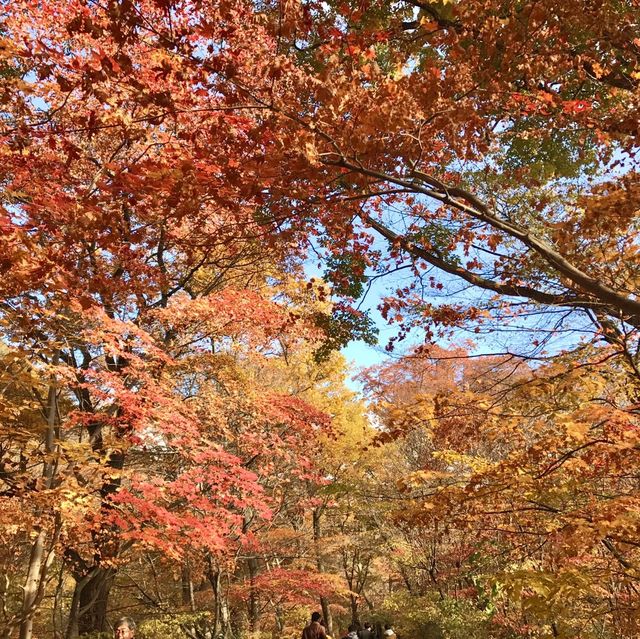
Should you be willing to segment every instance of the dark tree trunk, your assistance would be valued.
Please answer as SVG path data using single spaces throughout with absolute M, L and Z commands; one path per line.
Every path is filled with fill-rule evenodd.
M 64 639 L 74 639 L 80 635 L 93 632 L 107 630 L 106 620 L 108 597 L 116 572 L 113 568 L 94 567 L 83 575 L 73 573 L 76 580 Z
M 182 569 L 181 580 L 182 578 L 182 602 L 183 606 L 189 606 L 190 611 L 195 612 L 195 604 L 193 583 L 191 577 L 191 571 L 189 563 L 185 562 Z
M 354 624 L 360 624 L 359 613 L 359 603 L 357 595 L 350 594 L 350 602 L 352 622 Z
M 102 632 L 107 630 L 106 618 L 107 614 L 109 593 L 115 577 L 115 571 L 111 568 L 104 569 L 100 567 L 93 571 L 92 576 L 81 589 L 79 597 L 78 631 L 80 635 L 97 631 Z
M 65 556 L 76 582 L 72 603 L 72 608 L 67 627 L 66 639 L 73 639 L 79 635 L 94 632 L 103 632 L 107 629 L 106 622 L 109 595 L 117 570 L 111 566 L 105 566 L 106 561 L 117 558 L 121 550 L 121 546 L 117 530 L 106 526 L 93 534 L 94 557 L 90 561 L 86 560 L 74 549 L 67 549 Z M 101 509 L 106 518 L 112 508 L 111 497 L 120 487 L 121 480 L 118 474 L 105 480 L 100 489 L 101 501 Z M 110 454 L 106 466 L 111 469 L 123 470 L 125 459 L 123 451 L 115 450 Z M 89 428 L 92 439 L 92 448 L 96 451 L 102 451 L 102 434 L 98 424 L 93 434 Z M 94 438 L 95 431 L 99 434 Z

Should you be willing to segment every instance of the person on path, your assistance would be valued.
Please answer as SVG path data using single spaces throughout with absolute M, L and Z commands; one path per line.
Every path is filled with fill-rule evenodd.
M 374 639 L 374 636 L 371 624 L 368 622 L 364 622 L 364 628 L 358 632 L 359 639 Z
M 322 615 L 318 612 L 314 612 L 311 617 L 311 622 L 302 630 L 302 639 L 327 639 L 327 635 L 325 629 L 322 624 Z
M 389 624 L 385 624 L 384 629 L 385 627 L 384 634 L 384 639 L 396 639 L 396 635 L 391 625 Z
M 348 626 L 348 630 L 347 634 L 341 639 L 358 639 L 358 627 L 357 625 L 352 623 L 352 624 Z
M 121 617 L 116 623 L 114 627 L 114 635 L 115 639 L 134 639 L 135 635 L 136 624 L 131 618 L 127 617 Z

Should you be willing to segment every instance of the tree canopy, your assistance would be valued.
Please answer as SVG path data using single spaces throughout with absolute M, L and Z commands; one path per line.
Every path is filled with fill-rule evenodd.
M 135 610 L 148 637 L 233 637 L 266 632 L 293 636 L 312 606 L 320 606 L 332 636 L 363 619 L 396 624 L 400 635 L 463 637 L 633 637 L 638 633 L 640 518 L 638 484 L 640 349 L 639 250 L 640 10 L 635 0 L 397 0 L 102 0 L 0 1 L 0 474 L 0 636 L 68 638 L 109 631 L 117 611 Z M 338 351 L 353 339 L 373 343 L 383 320 L 396 328 L 386 347 L 395 357 L 361 374 L 363 398 L 347 388 L 347 366 Z M 376 281 L 388 282 L 375 316 L 362 310 Z

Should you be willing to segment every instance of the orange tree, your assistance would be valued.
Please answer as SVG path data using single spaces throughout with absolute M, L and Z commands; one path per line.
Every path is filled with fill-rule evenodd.
M 26 361 L 27 371 L 47 381 L 41 409 L 46 438 L 37 429 L 29 443 L 8 433 L 4 480 L 6 507 L 26 501 L 49 503 L 16 531 L 26 546 L 35 527 L 22 603 L 5 620 L 6 633 L 19 626 L 22 637 L 31 637 L 34 614 L 41 599 L 55 545 L 76 581 L 67 634 L 105 629 L 108 596 L 122 551 L 135 542 L 174 555 L 188 520 L 194 545 L 217 551 L 235 533 L 237 510 L 250 505 L 263 515 L 266 507 L 254 473 L 242 466 L 246 460 L 219 448 L 224 410 L 209 396 L 199 397 L 209 408 L 190 406 L 187 390 L 199 385 L 197 364 L 205 368 L 210 385 L 216 379 L 204 357 L 188 359 L 193 369 L 187 375 L 181 368 L 187 346 L 217 350 L 241 334 L 250 353 L 291 325 L 291 318 L 262 297 L 236 292 L 265 277 L 265 260 L 255 242 L 260 195 L 254 181 L 240 175 L 255 118 L 239 116 L 221 95 L 219 108 L 209 109 L 213 90 L 198 98 L 183 76 L 162 71 L 162 47 L 150 56 L 124 6 L 94 7 L 85 3 L 39 7 L 12 5 L 2 17 L 3 129 L 1 312 L 3 337 Z M 189 105 L 183 127 L 165 127 L 154 102 L 182 92 Z M 169 470 L 162 464 L 150 472 L 140 473 L 135 451 L 142 446 L 170 450 L 181 459 Z M 263 397 L 255 409 L 258 423 L 285 423 L 288 418 L 287 398 Z M 195 119 L 197 112 L 207 116 L 201 145 L 194 144 Z M 166 25 L 166 12 L 150 3 L 147 9 Z M 218 296 L 212 294 L 233 279 L 236 288 Z M 38 463 L 41 480 L 23 472 Z M 289 249 L 269 254 L 269 263 L 276 263 Z M 217 169 L 210 161 L 212 153 L 221 159 Z
M 555 636 L 633 636 L 637 633 L 638 579 L 637 567 L 638 501 L 637 481 L 638 423 L 625 386 L 627 373 L 614 356 L 594 369 L 592 353 L 566 355 L 533 370 L 522 360 L 510 358 L 459 359 L 459 353 L 442 351 L 429 357 L 419 354 L 372 374 L 368 382 L 389 437 L 402 435 L 410 456 L 401 484 L 406 498 L 397 519 L 410 548 L 407 563 L 423 567 L 424 573 L 410 571 L 414 596 L 431 592 L 438 601 L 450 597 L 470 600 L 484 610 L 498 637 L 507 631 L 525 633 L 548 632 Z
M 137 215 L 173 183 L 165 205 L 182 216 L 203 196 L 220 210 L 231 201 L 235 209 L 215 232 L 218 239 L 258 234 L 273 246 L 304 246 L 316 236 L 330 256 L 328 268 L 338 292 L 353 296 L 369 265 L 385 270 L 401 262 L 423 278 L 419 289 L 401 290 L 385 309 L 407 306 L 413 310 L 406 323 L 458 324 L 482 319 L 481 309 L 501 318 L 542 308 L 580 317 L 624 350 L 637 321 L 638 306 L 632 292 L 635 274 L 634 215 L 638 205 L 635 173 L 621 167 L 619 178 L 607 180 L 609 161 L 620 163 L 624 152 L 632 153 L 637 135 L 638 45 L 634 30 L 635 2 L 486 2 L 432 2 L 248 3 L 148 2 L 49 4 L 43 8 L 13 3 L 4 22 L 6 138 L 10 180 L 6 194 L 25 206 L 34 190 L 47 195 L 47 210 L 57 210 L 80 198 L 79 185 L 52 193 L 58 175 L 70 178 L 65 165 L 83 166 L 90 189 L 81 192 L 82 223 L 86 233 L 106 215 L 101 198 L 126 197 Z M 484 293 L 480 298 L 431 303 L 422 292 L 457 282 Z M 26 183 L 27 168 L 47 158 L 35 182 Z M 110 146 L 99 155 L 95 150 L 100 132 L 107 133 Z M 125 222 L 99 241 L 101 246 L 126 230 Z M 199 231 L 213 237 L 200 210 Z M 387 240 L 389 251 L 371 243 L 377 235 Z M 25 228 L 18 228 L 17 249 L 27 240 Z M 15 226 L 10 214 L 4 224 Z
M 327 2 L 203 3 L 192 1 L 86 3 L 12 4 L 3 22 L 5 196 L 6 262 L 25 281 L 64 286 L 65 273 L 80 260 L 103 264 L 135 295 L 151 270 L 165 278 L 157 293 L 164 300 L 182 280 L 170 277 L 166 250 L 184 250 L 182 279 L 199 263 L 214 260 L 210 243 L 229 241 L 237 251 L 248 238 L 260 237 L 268 246 L 300 251 L 317 243 L 324 251 L 335 292 L 348 299 L 359 294 L 368 271 L 408 267 L 416 277 L 383 305 L 383 313 L 400 324 L 401 335 L 415 323 L 428 328 L 468 325 L 479 331 L 512 318 L 543 314 L 559 325 L 595 332 L 616 346 L 634 368 L 634 342 L 639 306 L 635 298 L 637 178 L 623 158 L 633 155 L 637 135 L 638 49 L 635 2 L 472 2 Z M 63 241 L 39 245 L 33 233 L 49 227 L 70 238 L 96 234 L 81 257 Z M 97 296 L 106 285 L 85 268 Z M 153 245 L 161 248 L 150 261 L 141 256 Z M 353 313 L 342 312 L 343 323 L 357 326 Z M 474 293 L 455 295 L 460 286 Z M 88 304 L 86 288 L 78 292 Z
M 297 139 L 282 150 L 286 182 L 273 185 L 270 195 L 274 216 L 295 209 L 322 221 L 328 234 L 323 238 L 337 289 L 348 293 L 372 266 L 382 272 L 405 265 L 417 276 L 414 284 L 398 290 L 382 309 L 404 329 L 414 324 L 445 327 L 472 324 L 476 330 L 517 315 L 524 317 L 544 312 L 562 326 L 579 324 L 606 337 L 631 359 L 639 307 L 635 296 L 638 192 L 637 177 L 629 165 L 638 138 L 638 42 L 633 29 L 638 13 L 634 2 L 566 2 L 406 2 L 395 3 L 353 2 L 304 7 L 289 42 L 299 63 L 294 72 L 276 77 L 268 102 L 284 133 Z M 438 299 L 445 288 L 448 299 Z

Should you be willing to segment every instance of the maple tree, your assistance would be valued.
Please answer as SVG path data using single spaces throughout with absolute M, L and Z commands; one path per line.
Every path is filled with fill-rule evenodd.
M 50 432 L 44 452 L 36 430 L 27 446 L 14 436 L 8 440 L 5 463 L 6 508 L 28 501 L 34 513 L 39 548 L 44 545 L 47 518 L 56 523 L 49 561 L 58 549 L 76 580 L 76 589 L 71 606 L 69 633 L 73 635 L 89 612 L 94 625 L 100 628 L 99 616 L 104 613 L 110 587 L 125 549 L 153 548 L 168 557 L 181 558 L 186 548 L 220 554 L 243 542 L 243 523 L 248 508 L 257 517 L 268 517 L 268 501 L 249 463 L 263 457 L 266 473 L 278 454 L 305 466 L 294 445 L 297 436 L 308 442 L 315 428 L 323 428 L 324 416 L 301 402 L 277 393 L 238 397 L 236 406 L 231 400 L 236 391 L 232 364 L 223 349 L 179 354 L 156 351 L 149 340 L 142 350 L 140 331 L 127 324 L 125 335 L 128 344 L 126 378 L 100 367 L 98 355 L 87 370 L 82 387 L 96 403 L 92 411 L 69 407 L 78 370 L 58 365 L 56 375 L 66 375 L 68 387 L 60 386 L 69 411 L 58 414 L 66 434 Z M 188 343 L 240 337 L 248 355 L 275 329 L 289 324 L 289 317 L 268 303 L 259 315 L 260 299 L 245 292 L 241 300 L 228 291 L 221 295 L 219 312 L 210 320 L 216 300 L 211 296 L 203 303 L 187 305 L 182 314 L 177 307 L 168 308 L 175 333 Z M 117 342 L 124 339 L 120 323 L 108 319 L 97 334 L 96 327 L 76 339 L 94 349 L 100 345 L 113 356 L 120 351 Z M 105 458 L 96 458 L 93 443 L 82 435 L 95 423 L 100 418 Z M 97 610 L 82 600 L 84 589 L 96 583 L 101 596 Z M 24 466 L 39 463 L 49 479 L 42 486 Z M 12 617 L 7 627 L 32 620 L 35 599 L 23 608 L 30 618 Z M 46 576 L 44 560 L 33 561 L 41 586 Z M 27 521 L 13 528 L 19 542 L 25 534 Z M 198 330 L 188 333 L 180 325 L 185 319 Z M 199 386 L 194 405 L 188 390 Z M 249 329 L 256 326 L 253 342 Z M 233 336 L 234 324 L 241 333 Z M 55 472 L 47 469 L 55 462 Z
M 367 268 L 378 273 L 401 267 L 413 270 L 417 280 L 388 299 L 382 311 L 405 331 L 413 325 L 458 326 L 492 329 L 515 315 L 525 318 L 541 313 L 564 326 L 599 332 L 630 355 L 626 345 L 633 341 L 638 307 L 634 297 L 637 176 L 627 167 L 620 178 L 610 179 L 610 162 L 621 164 L 624 152 L 632 155 L 637 134 L 637 43 L 631 36 L 636 15 L 634 3 L 546 3 L 402 2 L 396 4 L 349 2 L 332 5 L 325 11 L 307 7 L 308 22 L 301 21 L 288 42 L 304 63 L 277 85 L 280 91 L 269 98 L 284 135 L 300 142 L 286 146 L 281 165 L 290 169 L 269 194 L 274 217 L 304 206 L 306 219 L 325 226 L 324 247 L 339 259 L 339 267 L 330 272 L 338 290 L 349 290 L 348 282 L 364 280 Z M 454 295 L 461 286 L 479 291 L 477 295 Z M 302 172 L 300 153 L 308 160 Z M 445 287 L 447 300 L 437 293 Z
M 241 525 L 244 539 L 233 541 L 226 549 L 202 552 L 196 543 L 180 557 L 183 564 L 188 563 L 188 575 L 183 569 L 180 578 L 183 588 L 182 609 L 214 612 L 196 618 L 186 611 L 176 615 L 171 606 L 178 597 L 149 571 L 128 563 L 122 566 L 119 581 L 124 586 L 130 578 L 143 591 L 151 613 L 160 608 L 168 617 L 175 616 L 172 627 L 183 624 L 194 632 L 214 632 L 226 636 L 241 631 L 267 630 L 272 622 L 277 632 L 303 620 L 298 613 L 301 606 L 309 606 L 317 595 L 341 601 L 346 587 L 339 575 L 317 569 L 310 512 L 318 502 L 317 492 L 325 483 L 314 469 L 320 463 L 316 449 L 324 449 L 326 441 L 333 442 L 333 431 L 304 429 L 297 434 L 298 426 L 282 419 L 262 425 L 257 418 L 253 395 L 267 397 L 277 389 L 285 389 L 299 400 L 290 407 L 304 412 L 304 425 L 313 415 L 320 425 L 324 421 L 317 409 L 330 410 L 341 424 L 343 410 L 353 416 L 355 407 L 346 400 L 346 408 L 341 410 L 342 395 L 348 396 L 341 387 L 343 374 L 338 358 L 318 363 L 314 357 L 315 343 L 309 342 L 285 347 L 286 357 L 256 358 L 217 358 L 216 385 L 223 383 L 226 391 L 222 397 L 227 427 L 223 437 L 226 449 L 235 452 L 257 476 L 264 502 L 270 506 L 272 517 L 263 517 L 251 507 L 244 508 Z M 155 571 L 167 571 L 166 566 L 158 562 L 157 553 L 147 546 L 144 552 L 154 559 Z M 185 371 L 198 370 L 204 384 L 211 374 L 185 362 Z M 116 584 L 115 604 L 122 597 Z M 282 441 L 273 430 L 283 435 Z
M 362 438 L 370 430 L 363 417 L 364 408 L 344 386 L 345 373 L 342 358 L 334 354 L 318 360 L 316 345 L 310 342 L 284 347 L 285 358 L 264 361 L 254 369 L 244 370 L 274 389 L 284 389 L 331 418 L 331 428 L 317 432 L 317 437 L 301 442 L 303 449 L 295 459 L 279 458 L 277 450 L 268 455 L 271 463 L 267 468 L 262 481 L 266 491 L 276 502 L 274 518 L 268 522 L 252 521 L 249 528 L 255 536 L 255 546 L 245 552 L 246 560 L 241 580 L 234 589 L 235 596 L 246 603 L 250 630 L 264 628 L 268 612 L 274 616 L 275 632 L 282 633 L 301 604 L 311 605 L 314 596 L 318 598 L 330 629 L 332 624 L 332 603 L 339 605 L 347 595 L 348 586 L 331 565 L 335 546 L 331 526 L 324 526 L 328 513 L 333 513 L 335 499 L 330 488 L 340 481 L 349 456 L 355 464 Z M 321 297 L 309 305 L 313 315 L 328 302 Z M 301 302 L 299 291 L 288 285 L 286 296 Z M 248 451 L 257 449 L 247 437 Z M 293 443 L 288 443 L 285 450 L 291 450 Z M 302 306 L 298 306 L 296 312 L 302 312 Z
M 233 174 L 241 161 L 229 153 L 246 131 L 249 120 L 230 113 L 223 127 L 207 124 L 226 168 L 217 170 L 209 161 L 196 167 L 198 153 L 190 138 L 194 122 L 184 123 L 189 135 L 153 123 L 155 99 L 170 95 L 182 81 L 151 70 L 138 41 L 123 49 L 126 25 L 115 6 L 103 15 L 105 24 L 91 24 L 93 10 L 83 3 L 63 8 L 71 21 L 59 21 L 55 6 L 14 8 L 3 23 L 3 57 L 11 73 L 5 86 L 4 159 L 9 168 L 4 180 L 3 240 L 3 325 L 6 335 L 34 358 L 61 365 L 67 388 L 75 396 L 76 410 L 50 428 L 74 429 L 71 439 L 87 431 L 90 440 L 67 463 L 78 467 L 84 491 L 100 494 L 99 517 L 88 516 L 92 503 L 84 503 L 86 533 L 67 533 L 63 554 L 76 580 L 68 633 L 104 628 L 108 594 L 122 546 L 112 526 L 117 516 L 118 537 L 137 527 L 147 544 L 163 545 L 165 552 L 176 552 L 175 540 L 166 534 L 173 518 L 162 503 L 167 498 L 198 497 L 188 486 L 206 480 L 224 493 L 242 488 L 239 480 L 252 480 L 236 468 L 241 461 L 209 449 L 193 414 L 172 387 L 176 380 L 166 376 L 176 329 L 168 325 L 154 345 L 153 327 L 160 317 L 154 311 L 165 307 L 178 292 L 201 298 L 200 312 L 216 312 L 211 294 L 232 265 L 243 283 L 255 275 L 256 247 L 229 232 L 235 215 L 247 225 L 246 238 L 252 238 L 253 186 L 243 195 L 236 191 Z M 212 475 L 181 469 L 172 481 L 123 475 L 129 449 L 150 436 L 172 449 L 187 451 L 186 463 L 211 464 Z M 19 621 L 22 637 L 30 636 L 36 591 L 25 590 L 22 618 L 9 620 L 8 627 Z M 227 533 L 199 525 L 193 517 L 189 527 L 204 545 L 217 547 Z M 107 22 L 113 29 L 110 38 L 119 62 L 107 55 L 96 39 L 108 33 Z M 100 59 L 128 80 L 116 90 L 119 79 L 102 72 Z M 133 510 L 133 523 L 117 509 L 115 498 Z M 174 524 L 174 534 L 185 533 L 185 510 Z M 43 560 L 36 557 L 32 566 L 44 582 Z M 239 306 L 239 297 L 218 300 L 223 307 Z M 223 512 L 233 504 L 222 501 L 208 516 Z M 220 471 L 239 481 L 225 488 Z M 139 112 L 146 91 L 152 98 L 143 114 Z M 153 64 L 163 68 L 160 51 Z M 42 553 L 39 537 L 33 550 Z M 211 151 L 213 138 L 202 143 Z M 154 537 L 159 525 L 167 530 Z M 72 95 L 77 80 L 80 95 Z M 148 71 L 133 74 L 140 65 Z
M 627 289 L 632 279 L 636 178 L 630 172 L 622 180 L 585 185 L 585 171 L 599 172 L 618 149 L 633 149 L 637 83 L 637 45 L 631 35 L 634 16 L 633 3 L 571 3 L 560 8 L 552 2 L 523 4 L 400 2 L 392 7 L 376 2 L 285 4 L 220 3 L 205 9 L 198 3 L 124 3 L 102 7 L 80 3 L 64 6 L 69 21 L 61 25 L 51 7 L 12 16 L 6 27 L 32 44 L 7 55 L 43 77 L 36 84 L 10 83 L 7 100 L 22 111 L 21 125 L 32 131 L 28 162 L 33 163 L 33 137 L 58 145 L 65 130 L 46 118 L 47 111 L 71 120 L 71 129 L 91 138 L 103 130 L 123 134 L 122 144 L 141 136 L 168 136 L 168 120 L 177 128 L 164 152 L 190 157 L 182 172 L 204 171 L 198 186 L 216 198 L 223 184 L 229 199 L 260 210 L 258 217 L 228 219 L 229 239 L 251 229 L 274 246 L 290 240 L 300 247 L 323 226 L 327 233 L 320 240 L 337 261 L 329 272 L 339 292 L 354 293 L 348 282 L 361 280 L 368 265 L 389 269 L 371 243 L 377 233 L 390 243 L 389 262 L 401 261 L 419 275 L 433 266 L 447 277 L 430 281 L 436 291 L 452 277 L 494 294 L 484 316 L 476 303 L 433 304 L 408 289 L 384 308 L 411 308 L 407 324 L 428 322 L 448 326 L 521 312 L 552 306 L 583 314 L 609 339 L 624 342 L 638 309 Z M 624 262 L 606 271 L 596 269 L 613 246 L 629 246 Z M 161 172 L 145 170 L 135 190 L 152 189 Z M 213 135 L 212 120 L 233 125 L 214 145 L 203 134 Z M 241 156 L 229 163 L 227 150 L 242 146 Z M 142 160 L 120 180 L 150 167 Z M 601 214 L 622 205 L 626 213 L 615 216 Z M 398 211 L 402 226 L 395 225 L 387 211 Z M 39 97 L 48 109 L 35 108 Z M 139 58 L 147 46 L 153 55 Z M 95 51 L 86 61 L 83 50 Z

